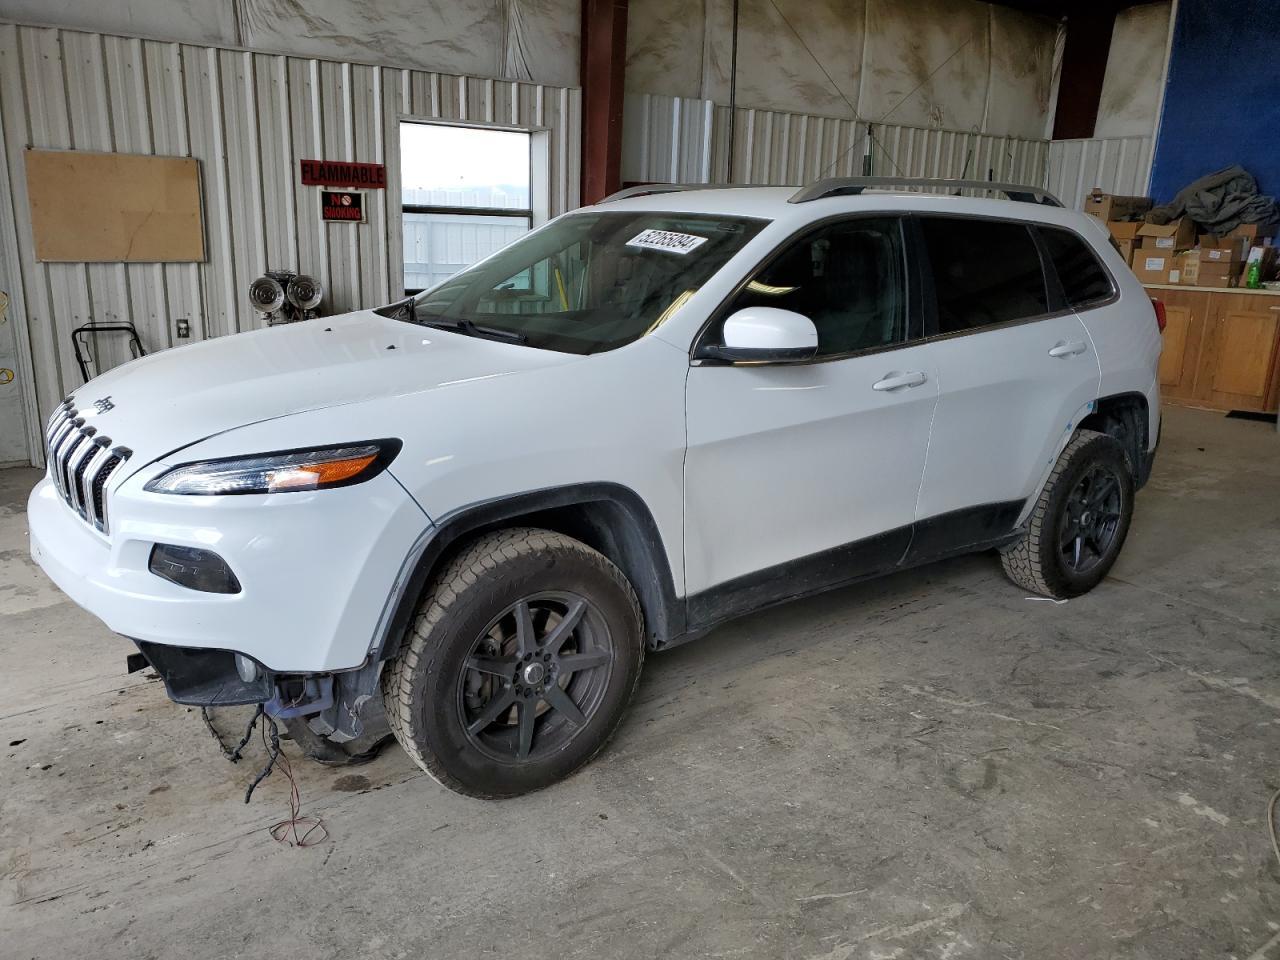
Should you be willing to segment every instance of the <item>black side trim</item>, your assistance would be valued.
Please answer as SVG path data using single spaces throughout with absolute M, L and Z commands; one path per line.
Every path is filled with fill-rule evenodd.
M 1143 454 L 1139 473 L 1136 479 L 1135 488 L 1140 490 L 1150 478 L 1161 439 L 1163 422 L 1162 418 L 1158 425 L 1155 445 L 1148 451 Z
M 1003 545 L 1020 533 L 1015 525 L 1026 501 L 1008 501 L 957 510 L 851 543 L 739 577 L 687 597 L 689 634 L 672 639 L 676 643 L 685 642 L 723 622 L 782 603 L 932 561 Z
M 891 531 L 794 560 L 730 580 L 688 597 L 688 621 L 692 630 L 703 631 L 721 622 L 777 604 L 818 593 L 894 570 L 911 542 L 911 524 Z
M 902 566 L 910 566 L 975 549 L 981 549 L 994 542 L 999 542 L 1015 533 L 1014 526 L 1025 505 L 1024 500 L 988 504 L 952 511 L 916 522 L 911 543 L 902 562 Z
M 251 683 L 245 683 L 236 671 L 233 650 L 187 648 L 134 640 L 142 654 L 163 680 L 168 697 L 176 703 L 197 706 L 230 706 L 265 702 L 271 698 L 274 684 L 273 675 L 259 664 L 258 677 Z
M 539 490 L 470 505 L 441 517 L 411 552 L 389 599 L 370 649 L 377 660 L 386 660 L 398 651 L 420 597 L 433 572 L 450 548 L 462 539 L 522 518 L 534 525 L 562 526 L 550 520 L 565 519 L 564 508 L 586 508 L 572 511 L 570 528 L 562 531 L 593 544 L 616 563 L 634 586 L 644 614 L 650 647 L 659 647 L 685 631 L 685 609 L 676 597 L 674 583 L 661 536 L 646 504 L 633 490 L 613 483 L 587 483 Z

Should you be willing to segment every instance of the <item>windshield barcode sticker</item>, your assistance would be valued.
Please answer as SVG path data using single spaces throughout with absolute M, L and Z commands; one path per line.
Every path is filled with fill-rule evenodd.
M 685 255 L 706 242 L 707 238 L 694 235 L 655 229 L 646 229 L 627 242 L 627 246 L 658 250 Z

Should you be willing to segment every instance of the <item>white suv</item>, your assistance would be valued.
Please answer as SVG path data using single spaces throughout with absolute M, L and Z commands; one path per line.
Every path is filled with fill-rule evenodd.
M 1053 597 L 1077 596 L 1100 582 L 1120 551 L 1159 436 L 1157 312 L 1096 221 L 1026 187 L 937 182 L 890 193 L 875 181 L 840 179 L 804 188 L 641 188 L 559 218 L 421 295 L 381 308 L 238 335 L 144 357 L 94 380 L 60 405 L 48 425 L 49 469 L 28 504 L 33 555 L 67 595 L 135 642 L 176 702 L 206 706 L 255 703 L 332 752 L 353 754 L 386 719 L 405 750 L 445 786 L 484 798 L 519 794 L 562 779 L 598 751 L 618 724 L 637 683 L 644 653 L 687 641 L 726 620 L 792 598 L 948 556 L 995 548 L 1018 586 Z M 1002 191 L 1011 199 L 975 198 L 975 189 Z

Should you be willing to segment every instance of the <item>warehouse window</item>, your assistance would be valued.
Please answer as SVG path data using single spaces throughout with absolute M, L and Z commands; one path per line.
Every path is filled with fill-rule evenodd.
M 529 133 L 412 122 L 400 123 L 405 292 L 412 294 L 431 287 L 503 247 L 531 229 L 533 220 L 530 179 L 531 157 Z

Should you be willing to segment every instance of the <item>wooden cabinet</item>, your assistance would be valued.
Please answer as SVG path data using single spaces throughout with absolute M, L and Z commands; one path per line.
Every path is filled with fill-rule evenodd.
M 1153 286 L 1147 292 L 1165 303 L 1167 320 L 1159 372 L 1162 395 L 1168 401 L 1225 410 L 1275 411 L 1280 394 L 1280 294 L 1197 288 Z

